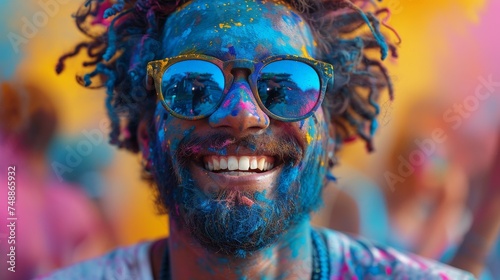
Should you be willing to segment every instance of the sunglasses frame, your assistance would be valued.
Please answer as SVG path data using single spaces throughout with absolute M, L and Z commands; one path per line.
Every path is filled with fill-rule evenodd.
M 200 54 L 186 54 L 154 61 L 150 61 L 147 66 L 147 73 L 150 84 L 150 78 L 154 81 L 156 92 L 164 108 L 172 115 L 178 118 L 188 120 L 196 120 L 208 117 L 212 114 L 219 108 L 230 88 L 234 79 L 232 72 L 233 69 L 248 69 L 250 73 L 247 78 L 249 84 L 253 95 L 261 109 L 269 116 L 277 120 L 287 122 L 292 122 L 302 120 L 310 116 L 316 111 L 323 101 L 328 85 L 332 88 L 334 80 L 334 72 L 333 65 L 325 62 L 293 55 L 287 55 L 271 56 L 259 62 L 243 59 L 239 59 L 224 61 L 214 57 Z M 267 65 L 273 62 L 287 60 L 303 62 L 313 68 L 318 75 L 320 82 L 320 94 L 314 107 L 308 113 L 303 116 L 290 118 L 279 116 L 273 113 L 265 106 L 261 99 L 257 89 L 257 82 L 260 71 Z M 174 64 L 185 60 L 198 60 L 210 62 L 215 65 L 222 71 L 224 78 L 224 87 L 222 96 L 213 110 L 206 114 L 190 117 L 177 113 L 166 104 L 162 90 L 162 81 L 165 71 Z

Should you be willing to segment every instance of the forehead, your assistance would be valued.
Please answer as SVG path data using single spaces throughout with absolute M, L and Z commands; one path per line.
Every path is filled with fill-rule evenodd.
M 162 43 L 164 58 L 189 53 L 200 53 L 217 57 L 222 60 L 235 59 L 244 59 L 259 60 L 272 55 L 290 54 L 310 57 L 314 55 L 315 43 L 311 32 L 307 24 L 302 17 L 285 3 L 277 1 L 256 1 L 232 0 L 220 1 L 196 0 L 180 8 L 167 19 L 165 26 Z

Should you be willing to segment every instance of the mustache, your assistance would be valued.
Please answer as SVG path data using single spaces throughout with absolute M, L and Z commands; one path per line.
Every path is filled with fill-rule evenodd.
M 294 165 L 299 163 L 303 155 L 303 150 L 295 138 L 287 134 L 273 135 L 266 134 L 258 135 L 249 135 L 241 138 L 237 138 L 230 134 L 225 132 L 216 132 L 206 135 L 192 135 L 185 138 L 179 143 L 178 148 L 176 152 L 176 156 L 180 164 L 184 165 L 188 159 L 198 156 L 201 151 L 209 151 L 221 155 L 221 151 L 228 147 L 236 147 L 236 151 L 241 148 L 249 149 L 257 155 L 273 155 L 279 162 L 292 161 Z

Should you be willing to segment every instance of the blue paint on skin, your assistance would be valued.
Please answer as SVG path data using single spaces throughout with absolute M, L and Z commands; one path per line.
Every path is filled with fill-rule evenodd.
M 261 123 L 263 119 L 268 125 L 269 121 L 269 117 L 262 112 L 256 103 L 249 85 L 246 79 L 240 79 L 234 82 L 219 108 L 209 117 L 209 121 L 212 125 L 216 125 L 220 124 L 222 120 L 226 120 L 227 116 L 237 117 L 240 114 L 247 114 L 253 117 L 257 118 L 258 122 Z
M 184 132 L 184 137 L 189 137 L 190 134 L 194 132 L 192 131 L 194 131 L 196 127 L 195 126 L 191 126 L 191 128 L 190 128 Z
M 240 58 L 251 56 L 257 51 L 261 54 L 266 56 L 270 53 L 290 54 L 295 53 L 302 56 L 302 52 L 297 53 L 303 46 L 307 47 L 310 55 L 314 55 L 314 48 L 310 43 L 313 38 L 309 28 L 305 25 L 298 15 L 287 9 L 275 9 L 275 3 L 269 3 L 264 6 L 257 7 L 256 2 L 231 0 L 223 3 L 212 3 L 204 9 L 194 9 L 195 5 L 191 5 L 177 12 L 178 16 L 174 19 L 170 17 L 166 23 L 163 45 L 165 50 L 164 57 L 174 56 L 174 53 L 201 52 L 213 56 L 225 58 L 231 57 Z M 287 25 L 301 25 L 301 28 L 284 29 L 281 20 L 275 21 L 282 18 L 287 18 Z M 189 27 L 198 35 L 185 38 L 180 36 Z M 225 15 L 216 22 L 205 19 L 220 14 L 222 9 Z M 267 34 L 266 38 L 248 41 L 248 38 L 255 38 L 254 34 Z M 237 42 L 246 42 L 245 48 L 239 48 Z M 196 18 L 203 18 L 204 20 L 196 21 Z M 198 33 L 194 30 L 204 30 Z M 203 3 L 198 6 L 207 6 Z M 275 42 L 284 42 L 279 45 Z
M 248 145 L 247 149 L 248 148 L 253 151 L 257 150 L 256 149 L 256 146 L 253 144 L 252 144 Z
M 217 147 L 217 148 L 210 147 L 209 149 L 208 147 L 208 151 L 209 151 L 216 154 L 216 155 L 225 156 L 227 155 L 227 149 L 225 148 L 221 148 Z
M 191 32 L 191 28 L 189 28 L 185 30 L 182 34 L 181 38 L 186 38 Z
M 228 49 L 229 54 L 230 54 L 234 56 L 236 56 L 236 52 L 234 47 L 232 46 L 231 45 Z
M 202 258 L 198 258 L 197 261 L 198 266 L 202 268 L 204 271 L 205 272 L 211 275 L 215 275 L 216 272 L 214 271 L 209 263 L 207 263 L 206 259 Z
M 173 210 L 172 219 L 192 230 L 196 239 L 206 247 L 244 257 L 271 244 L 284 232 L 309 219 L 309 212 L 316 209 L 321 203 L 321 191 L 326 171 L 325 161 L 326 155 L 327 126 L 321 108 L 311 117 L 296 123 L 271 122 L 257 104 L 245 76 L 241 75 L 235 78 L 219 108 L 209 118 L 193 121 L 182 120 L 174 117 L 163 119 L 157 126 L 158 144 L 163 149 L 155 149 L 154 161 L 157 171 L 157 177 L 166 179 L 159 182 L 166 193 L 164 199 L 169 206 L 178 205 L 182 214 L 177 216 Z M 289 10 L 274 3 L 250 2 L 231 0 L 223 2 L 237 7 L 224 10 L 224 20 L 215 18 L 220 14 L 221 3 L 211 3 L 203 9 L 192 8 L 205 5 L 203 1 L 195 0 L 168 18 L 163 43 L 165 58 L 185 53 L 198 53 L 213 56 L 223 60 L 237 58 L 258 61 L 270 55 L 290 54 L 304 56 L 304 46 L 308 55 L 314 55 L 314 45 L 311 32 L 298 16 Z M 301 163 L 285 162 L 277 181 L 268 187 L 269 191 L 252 193 L 254 202 L 252 206 L 238 205 L 229 209 L 225 204 L 216 202 L 212 193 L 206 193 L 196 182 L 207 182 L 209 178 L 194 178 L 188 168 L 179 164 L 180 160 L 174 157 L 179 146 L 186 139 L 200 136 L 211 131 L 216 131 L 234 117 L 245 119 L 254 118 L 264 134 L 275 136 L 272 129 L 280 130 L 285 128 L 302 153 Z M 298 257 L 302 246 L 297 245 L 290 249 L 290 257 Z M 156 115 L 164 114 L 164 109 L 159 106 Z M 214 151 L 219 154 L 227 152 L 223 149 Z M 166 174 L 171 169 L 175 174 Z M 247 12 L 247 5 L 253 8 Z M 238 7 L 245 12 L 237 12 Z M 190 27 L 190 33 L 184 32 Z M 255 150 L 257 147 L 245 147 Z M 291 28 L 283 28 L 286 24 Z M 205 20 L 197 21 L 200 17 Z

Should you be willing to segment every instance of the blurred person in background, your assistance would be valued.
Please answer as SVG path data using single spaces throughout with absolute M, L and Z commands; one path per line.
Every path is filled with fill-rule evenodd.
M 483 100 L 479 100 L 476 110 L 467 111 L 468 106 L 464 108 L 466 114 L 457 122 L 459 114 L 455 114 L 453 124 L 456 129 L 450 129 L 450 150 L 452 160 L 460 165 L 465 175 L 469 194 L 466 201 L 466 206 L 473 216 L 471 225 L 454 255 L 447 256 L 454 266 L 464 268 L 476 274 L 485 267 L 491 275 L 491 279 L 500 279 L 500 149 L 500 113 L 498 109 L 500 105 L 499 84 L 495 87 L 490 89 L 490 94 Z M 470 94 L 465 96 L 458 94 L 454 99 L 454 104 L 459 104 L 470 98 Z M 498 76 L 491 75 L 490 79 L 498 80 Z M 482 92 L 486 92 L 483 87 Z
M 0 82 L 0 170 L 7 170 L 8 166 L 15 166 L 15 195 L 14 214 L 17 218 L 15 230 L 15 244 L 7 244 L 7 235 L 1 235 L 0 252 L 4 259 L 9 252 L 11 246 L 15 245 L 15 273 L 5 269 L 0 270 L 0 279 L 29 279 L 56 269 L 100 254 L 109 249 L 108 238 L 103 230 L 103 223 L 97 210 L 81 190 L 55 178 L 48 162 L 46 152 L 56 131 L 57 123 L 56 108 L 46 94 L 38 87 L 20 82 Z M 12 214 L 7 212 L 7 190 L 3 188 L 0 197 L 0 219 L 6 221 Z
M 115 247 L 119 237 L 113 225 L 114 220 L 106 204 L 107 191 L 114 183 L 109 181 L 107 172 L 113 162 L 114 152 L 112 148 L 106 142 L 103 134 L 93 135 L 89 131 L 85 130 L 82 135 L 74 136 L 56 136 L 49 148 L 48 153 L 48 157 L 52 165 L 53 170 L 59 178 L 58 179 L 68 183 L 73 187 L 80 188 L 90 200 L 96 206 L 103 221 L 101 230 L 105 232 L 109 239 L 111 247 Z M 78 157 L 79 163 L 69 169 L 65 169 L 66 159 L 68 155 L 68 150 L 76 151 L 83 142 L 87 143 L 92 146 L 90 151 Z M 62 164 L 56 166 L 54 163 Z
M 359 208 L 360 234 L 380 242 L 416 251 L 469 271 L 486 279 L 500 279 L 500 243 L 494 244 L 494 240 L 498 238 L 499 209 L 498 192 L 499 183 L 494 183 L 494 175 L 499 173 L 499 164 L 494 162 L 495 153 L 498 159 L 498 131 L 500 126 L 499 95 L 500 84 L 499 59 L 500 38 L 493 28 L 499 24 L 498 12 L 500 1 L 468 1 L 468 4 L 481 3 L 482 10 L 476 13 L 473 23 L 457 10 L 460 1 L 440 1 L 442 11 L 436 15 L 427 14 L 425 21 L 429 26 L 421 39 L 429 49 L 421 51 L 406 45 L 410 56 L 426 62 L 428 69 L 411 66 L 404 82 L 401 78 L 401 87 L 430 72 L 429 82 L 413 84 L 411 88 L 422 86 L 426 89 L 431 88 L 434 94 L 424 101 L 429 107 L 421 106 L 393 120 L 402 120 L 394 135 L 395 143 L 387 157 L 388 161 L 375 171 L 373 177 L 369 178 L 361 172 L 344 165 L 335 170 L 338 181 L 338 188 L 351 195 Z M 418 148 L 414 141 L 431 137 L 432 130 L 439 127 L 445 130 L 447 138 L 421 165 L 413 167 L 415 172 L 392 185 L 382 175 L 387 171 L 398 175 L 399 155 L 408 161 L 408 154 Z M 425 13 L 438 5 L 419 1 Z M 412 39 L 413 29 L 402 35 L 403 39 Z M 484 98 L 474 101 L 477 90 Z M 411 18 L 411 28 L 420 25 Z M 404 4 L 405 11 L 417 7 Z M 335 213 L 328 213 L 332 219 L 336 219 Z M 416 129 L 410 124 L 419 124 Z
M 468 203 L 469 208 L 473 209 L 474 215 L 471 226 L 463 238 L 450 263 L 454 266 L 470 271 L 477 275 L 486 268 L 490 280 L 500 278 L 500 181 L 500 129 L 496 128 L 497 135 L 489 140 L 497 143 L 496 147 L 492 147 L 491 153 L 485 154 L 483 160 L 491 163 L 491 165 L 485 167 L 483 175 L 479 178 L 472 176 L 469 177 L 469 188 L 475 201 Z
M 477 111 L 477 116 L 468 120 L 464 126 L 455 130 L 450 128 L 443 114 L 451 106 L 441 98 L 426 98 L 416 103 L 400 117 L 395 143 L 390 151 L 386 168 L 381 170 L 379 181 L 371 179 L 349 166 L 341 166 L 335 170 L 338 181 L 333 191 L 325 191 L 325 201 L 334 203 L 347 194 L 348 199 L 337 206 L 327 206 L 319 212 L 315 218 L 318 225 L 328 225 L 340 230 L 353 227 L 353 221 L 359 220 L 359 234 L 364 237 L 396 248 L 443 261 L 472 272 L 481 279 L 498 279 L 498 265 L 492 265 L 500 262 L 497 239 L 500 231 L 500 197 L 499 193 L 500 153 L 498 138 L 498 128 L 492 124 L 497 122 L 491 110 Z M 346 221 L 337 214 L 356 207 L 359 218 Z M 478 118 L 489 118 L 478 123 Z
M 453 140 L 448 135 L 448 130 L 442 118 L 443 109 L 438 98 L 426 98 L 416 102 L 412 106 L 401 119 L 395 141 L 388 158 L 387 170 L 381 174 L 380 183 L 386 199 L 391 227 L 390 240 L 395 244 L 399 243 L 397 247 L 406 249 L 431 258 L 438 259 L 448 247 L 456 244 L 470 224 L 471 216 L 467 209 L 465 204 L 468 193 L 467 179 L 461 167 L 451 156 L 448 143 Z
M 358 208 L 359 218 L 344 222 L 350 224 L 354 221 L 359 221 L 359 234 L 369 239 L 407 251 L 411 251 L 430 258 L 437 258 L 446 244 L 457 236 L 447 236 L 453 234 L 460 236 L 454 229 L 465 203 L 466 191 L 466 184 L 464 175 L 450 166 L 446 147 L 435 142 L 429 155 L 419 154 L 409 159 L 410 154 L 420 151 L 414 140 L 422 141 L 431 136 L 434 128 L 439 127 L 437 122 L 438 118 L 435 104 L 422 102 L 414 105 L 412 109 L 399 116 L 400 124 L 396 134 L 396 139 L 389 152 L 389 162 L 380 174 L 379 180 L 370 178 L 354 168 L 343 164 L 334 170 L 338 179 L 337 187 L 354 201 L 354 205 L 347 206 L 347 208 Z M 324 224 L 326 216 L 329 223 L 340 223 L 335 221 L 340 219 L 335 211 L 324 213 L 328 208 L 320 210 L 319 215 L 323 217 L 318 223 Z M 325 195 L 337 195 L 332 192 L 325 191 Z M 330 196 L 325 201 L 332 201 Z M 413 117 L 418 113 L 420 117 Z M 341 228 L 348 227 L 344 224 Z M 417 163 L 414 167 L 413 162 Z

